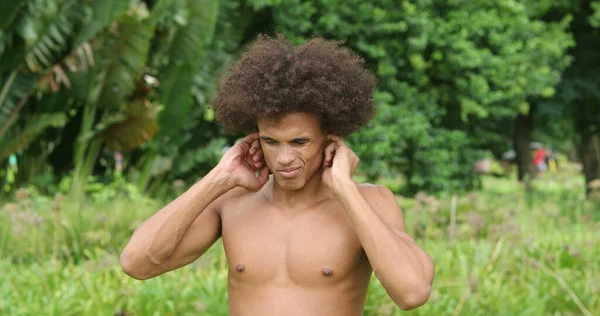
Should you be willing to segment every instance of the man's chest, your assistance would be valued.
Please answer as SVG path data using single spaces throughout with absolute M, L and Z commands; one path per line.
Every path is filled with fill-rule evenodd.
M 356 275 L 357 271 L 362 271 L 367 262 L 356 234 L 347 217 L 338 209 L 327 208 L 316 210 L 309 210 L 301 214 L 290 216 L 269 208 L 239 206 L 225 211 L 221 214 L 222 222 L 222 238 L 230 268 L 230 276 L 247 284 L 271 284 L 284 285 L 293 283 L 305 286 L 319 286 L 325 284 L 332 284 Z

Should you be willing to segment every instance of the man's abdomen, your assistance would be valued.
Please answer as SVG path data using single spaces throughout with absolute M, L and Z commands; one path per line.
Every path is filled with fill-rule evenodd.
M 355 282 L 347 282 L 334 286 L 305 288 L 291 282 L 286 284 L 254 286 L 239 284 L 234 280 L 230 280 L 228 288 L 229 300 L 229 315 L 233 316 L 272 315 L 300 316 L 313 315 L 327 316 L 332 315 L 362 315 L 366 296 L 367 287 L 362 284 L 349 284 Z

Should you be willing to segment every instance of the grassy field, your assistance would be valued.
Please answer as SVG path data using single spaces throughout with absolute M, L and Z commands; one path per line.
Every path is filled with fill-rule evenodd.
M 393 305 L 375 277 L 371 283 L 364 315 L 600 315 L 600 207 L 590 202 L 584 202 L 580 178 L 567 176 L 536 180 L 533 192 L 526 194 L 523 188 L 512 180 L 487 178 L 483 191 L 460 196 L 433 197 L 422 194 L 410 198 L 398 196 L 398 200 L 404 211 L 409 232 L 434 259 L 437 273 L 431 297 L 427 304 L 413 311 L 403 313 Z M 0 315 L 227 315 L 226 261 L 219 241 L 205 256 L 189 266 L 142 283 L 128 277 L 119 268 L 118 255 L 136 226 L 160 207 L 159 203 L 144 198 L 123 186 L 121 195 L 110 189 L 99 189 L 85 206 L 75 206 L 60 197 L 48 197 L 37 194 L 33 189 L 20 190 L 13 200 L 0 204 Z

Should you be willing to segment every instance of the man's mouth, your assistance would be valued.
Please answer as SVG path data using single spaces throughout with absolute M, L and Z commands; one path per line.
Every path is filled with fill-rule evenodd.
M 292 178 L 296 176 L 300 171 L 301 168 L 299 167 L 295 167 L 297 168 L 289 168 L 278 170 L 279 174 L 285 178 Z

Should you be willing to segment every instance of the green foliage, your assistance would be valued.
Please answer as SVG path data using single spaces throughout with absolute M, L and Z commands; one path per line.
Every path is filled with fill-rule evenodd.
M 107 148 L 113 151 L 119 151 L 128 152 L 153 138 L 158 131 L 159 127 L 157 120 L 158 114 L 162 108 L 149 102 L 142 100 L 138 100 L 133 102 L 128 103 L 125 108 L 125 115 L 116 118 L 102 134 L 103 139 Z
M 508 315 L 583 315 L 582 307 L 594 316 L 600 312 L 594 280 L 600 267 L 596 257 L 600 236 L 595 223 L 589 220 L 595 211 L 593 204 L 585 204 L 580 196 L 581 182 L 570 175 L 561 174 L 560 178 L 539 180 L 532 195 L 526 195 L 521 185 L 506 179 L 485 178 L 485 191 L 457 196 L 455 205 L 456 223 L 452 224 L 452 198 L 438 198 L 422 193 L 413 198 L 397 197 L 406 217 L 407 231 L 431 255 L 436 265 L 436 276 L 428 303 L 410 312 L 401 312 L 392 302 L 378 280 L 373 277 L 370 284 L 364 315 L 438 315 L 455 314 L 478 315 L 486 313 Z M 124 274 L 119 265 L 119 255 L 135 228 L 158 209 L 162 203 L 146 199 L 130 185 L 118 180 L 107 186 L 92 180 L 89 189 L 93 197 L 81 208 L 59 196 L 47 197 L 31 189 L 21 189 L 11 203 L 0 205 L 0 268 L 3 272 L 3 281 L 0 285 L 0 307 L 3 314 L 36 314 L 53 315 L 76 314 L 190 314 L 227 315 L 227 260 L 220 240 L 202 257 L 190 265 L 146 281 L 137 281 Z M 573 298 L 582 302 L 579 307 Z
M 7 8 L 7 19 L 4 26 L 0 31 L 0 72 L 23 66 L 27 67 L 29 71 L 38 73 L 43 72 L 60 60 L 68 47 L 68 37 L 83 20 L 86 14 L 76 0 L 50 1 L 30 0 L 32 1 L 23 1 L 18 5 L 12 5 Z
M 60 60 L 60 55 L 67 47 L 67 41 L 69 37 L 82 20 L 84 15 L 82 8 L 75 0 L 67 0 L 63 1 L 29 1 L 28 6 L 29 14 L 24 16 L 21 20 L 17 31 L 24 40 L 26 53 L 25 57 L 25 61 L 29 69 L 34 72 L 39 72 L 53 65 Z
M 544 108 L 549 109 L 542 112 L 542 117 L 537 119 L 541 122 L 538 133 L 543 134 L 544 129 L 560 128 L 559 133 L 549 134 L 559 141 L 566 139 L 577 148 L 579 158 L 582 162 L 586 184 L 600 177 L 600 152 L 594 144 L 594 138 L 600 136 L 600 109 L 597 105 L 600 101 L 600 84 L 599 67 L 600 61 L 597 52 L 600 47 L 600 42 L 598 34 L 598 14 L 600 7 L 598 1 L 574 1 L 567 3 L 547 3 L 547 9 L 536 13 L 547 20 L 552 21 L 567 16 L 573 16 L 573 21 L 568 28 L 578 44 L 568 52 L 573 56 L 574 61 L 565 72 L 561 81 L 556 87 L 557 93 L 552 99 L 544 103 Z
M 85 97 L 79 134 L 75 144 L 73 159 L 75 167 L 71 194 L 76 197 L 81 198 L 84 191 L 87 177 L 93 168 L 102 145 L 102 140 L 95 136 L 101 133 L 106 137 L 107 132 L 101 130 L 108 127 L 107 120 L 111 118 L 111 112 L 124 112 L 125 104 L 136 101 L 146 104 L 144 99 L 148 95 L 141 87 L 141 78 L 145 69 L 156 25 L 155 20 L 149 18 L 150 14 L 145 3 L 136 1 L 130 4 L 126 14 L 111 27 L 103 32 L 103 36 L 96 39 L 92 46 L 96 52 L 97 65 L 85 76 L 89 76 L 85 82 L 90 84 L 82 89 Z M 132 126 L 146 128 L 149 124 L 137 124 L 141 120 L 132 118 L 123 121 L 115 122 L 121 129 L 126 122 L 130 125 L 128 129 L 132 133 Z M 150 131 L 146 130 L 133 131 L 136 144 L 141 135 L 148 135 Z M 96 124 L 97 117 L 101 120 Z
M 0 30 L 3 30 L 10 25 L 15 19 L 18 15 L 19 11 L 21 10 L 23 6 L 26 2 L 22 1 L 18 1 L 2 0 L 0 3 Z M 2 52 L 0 48 L 0 56 Z
M 590 15 L 589 21 L 590 25 L 591 25 L 596 28 L 600 28 L 600 1 L 592 1 L 590 5 L 593 10 L 593 13 L 591 17 Z
M 29 97 L 35 84 L 33 79 L 29 76 L 24 75 L 14 71 L 6 76 L 6 80 L 3 80 L 4 83 L 0 91 L 0 139 L 2 139 L 12 124 L 14 124 L 19 112 L 22 108 Z
M 447 188 L 471 188 L 477 183 L 470 164 L 476 157 L 467 153 L 475 144 L 465 139 L 479 136 L 471 133 L 482 119 L 497 120 L 515 115 L 528 109 L 528 97 L 551 97 L 554 92 L 554 87 L 570 60 L 565 51 L 574 44 L 571 35 L 566 32 L 568 18 L 552 24 L 530 18 L 528 10 L 523 4 L 509 0 L 492 3 L 488 1 L 403 1 L 400 8 L 390 1 L 352 1 L 348 2 L 326 1 L 303 2 L 295 0 L 287 0 L 280 3 L 271 3 L 276 30 L 296 42 L 302 42 L 313 35 L 320 35 L 330 39 L 343 40 L 347 46 L 365 58 L 367 64 L 380 80 L 376 100 L 381 108 L 376 120 L 351 141 L 367 168 L 366 173 L 374 179 L 384 171 L 404 172 L 408 177 L 411 190 Z M 447 159 L 429 159 L 410 164 L 432 153 L 428 143 L 440 144 L 439 140 L 450 140 L 458 142 L 435 152 L 448 151 L 445 156 L 455 158 L 461 165 L 452 172 L 445 170 Z M 250 1 L 256 7 L 268 4 L 261 1 Z M 417 166 L 430 170 L 415 170 Z M 423 175 L 435 180 L 424 180 Z
M 146 145 L 153 151 L 158 153 L 157 159 L 168 162 L 173 168 L 161 169 L 155 176 L 157 180 L 167 184 L 176 180 L 183 180 L 188 184 L 193 183 L 200 177 L 213 168 L 220 159 L 223 147 L 227 144 L 231 144 L 234 139 L 228 139 L 223 135 L 214 121 L 214 115 L 209 104 L 216 87 L 217 79 L 227 68 L 237 55 L 244 29 L 241 25 L 244 20 L 241 15 L 237 1 L 229 0 L 220 2 L 218 13 L 215 19 L 214 32 L 211 43 L 205 47 L 199 47 L 199 51 L 202 55 L 202 61 L 195 69 L 191 90 L 192 103 L 186 115 L 180 119 L 167 123 L 167 125 L 178 125 L 178 130 L 163 141 L 157 138 L 155 142 Z M 172 93 L 172 98 L 179 98 L 190 91 L 184 90 L 184 86 L 175 84 Z M 173 65 L 172 69 L 179 69 L 184 72 L 193 70 Z M 182 77 L 176 77 L 176 81 L 181 81 Z
M 26 149 L 36 138 L 42 131 L 49 127 L 59 128 L 65 125 L 67 121 L 66 115 L 61 112 L 56 113 L 43 113 L 29 117 L 25 122 L 25 127 L 21 129 L 13 129 L 4 137 L 0 138 L 0 161 L 5 159 L 11 154 Z
M 170 63 L 162 72 L 162 79 L 160 92 L 161 96 L 160 102 L 167 107 L 160 116 L 161 135 L 167 135 L 172 134 L 180 128 L 180 122 L 184 121 L 189 114 L 192 101 L 192 89 L 194 77 L 198 71 L 200 64 L 205 57 L 206 48 L 212 42 L 219 6 L 219 1 L 197 1 L 187 0 L 184 13 L 186 18 L 180 28 L 176 31 L 168 48 Z
M 133 92 L 145 66 L 154 30 L 154 25 L 144 22 L 148 15 L 144 5 L 138 3 L 140 13 L 133 15 L 125 15 L 119 24 L 118 28 L 108 33 L 108 35 L 95 43 L 95 49 L 98 53 L 98 67 L 101 71 L 98 77 L 98 82 L 93 85 L 95 89 L 101 89 L 97 100 L 92 94 L 89 100 L 107 108 L 119 108 L 127 97 Z
M 419 143 L 414 145 L 416 153 L 411 168 L 411 180 L 417 187 L 429 189 L 440 192 L 456 192 L 464 189 L 464 183 L 470 183 L 473 172 L 473 169 L 468 167 L 473 165 L 475 161 L 482 158 L 482 153 L 474 149 L 466 133 L 457 130 L 449 131 L 437 129 L 431 137 L 422 139 Z
M 90 40 L 108 26 L 115 21 L 119 21 L 125 14 L 130 5 L 131 1 L 127 0 L 94 0 L 89 7 L 89 11 L 91 15 L 79 32 L 74 42 L 74 46 L 77 47 Z
M 225 138 L 216 138 L 211 140 L 203 146 L 194 149 L 185 151 L 182 156 L 178 158 L 178 162 L 174 167 L 173 174 L 179 174 L 183 175 L 195 169 L 199 168 L 212 169 L 212 166 L 221 159 L 223 150 L 227 144 Z M 194 179 L 189 179 L 193 181 Z

